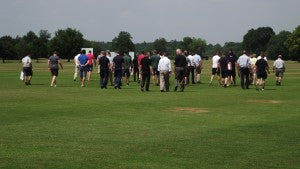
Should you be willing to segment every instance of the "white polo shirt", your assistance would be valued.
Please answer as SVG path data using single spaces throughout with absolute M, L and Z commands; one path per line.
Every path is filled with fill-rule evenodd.
M 74 59 L 76 66 L 79 66 L 78 61 L 78 57 L 79 59 L 80 54 L 77 54 L 74 58 Z
M 216 55 L 212 57 L 212 68 L 218 68 L 218 63 L 220 59 L 220 56 Z
M 200 55 L 196 54 L 192 57 L 194 57 L 194 60 L 193 60 L 195 67 L 199 66 L 200 65 L 201 57 Z
M 194 61 L 194 56 L 190 55 L 187 57 L 189 59 L 188 66 L 195 66 Z
M 282 69 L 284 66 L 284 62 L 281 58 L 277 58 L 279 59 L 275 60 L 273 66 L 277 69 Z
M 158 71 L 167 71 L 171 72 L 172 70 L 171 63 L 169 58 L 165 56 L 161 56 L 161 60 L 160 58 L 158 66 Z
M 22 60 L 22 63 L 23 67 L 31 67 L 31 62 L 32 62 L 30 57 L 29 56 L 25 56 Z

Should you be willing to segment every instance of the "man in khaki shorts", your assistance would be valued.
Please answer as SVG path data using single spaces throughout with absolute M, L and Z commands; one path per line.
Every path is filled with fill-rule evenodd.
M 279 86 L 281 85 L 281 80 L 282 82 L 283 75 L 285 71 L 285 64 L 283 60 L 282 61 L 282 57 L 283 56 L 279 55 L 277 60 L 274 61 L 273 68 L 273 72 L 275 72 L 276 80 L 276 85 Z

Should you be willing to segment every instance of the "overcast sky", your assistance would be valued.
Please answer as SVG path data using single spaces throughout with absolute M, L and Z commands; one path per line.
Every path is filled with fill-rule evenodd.
M 111 41 L 121 30 L 130 32 L 133 37 L 133 42 L 153 41 L 159 37 L 163 37 L 169 40 L 175 39 L 180 40 L 185 36 L 200 37 L 204 39 L 209 43 L 223 43 L 229 41 L 242 41 L 243 35 L 251 28 L 255 28 L 263 26 L 271 26 L 277 34 L 281 30 L 293 31 L 296 26 L 300 24 L 300 0 L 0 0 L 0 36 L 7 35 L 23 35 L 32 30 L 37 33 L 41 29 L 49 30 L 53 35 L 56 30 L 69 27 L 79 29 L 83 34 L 86 39 L 100 41 Z

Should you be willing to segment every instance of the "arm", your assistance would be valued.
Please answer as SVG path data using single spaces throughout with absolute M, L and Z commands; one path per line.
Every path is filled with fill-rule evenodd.
M 150 67 L 150 71 L 154 76 L 153 68 L 151 64 Z
M 48 70 L 50 70 L 50 60 L 48 60 Z

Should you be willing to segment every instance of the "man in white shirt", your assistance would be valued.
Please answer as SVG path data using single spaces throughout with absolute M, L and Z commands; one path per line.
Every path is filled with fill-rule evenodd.
M 202 60 L 200 55 L 196 54 L 193 56 L 193 62 L 195 67 L 196 73 L 196 80 L 192 80 L 195 81 L 197 82 L 195 83 L 201 83 L 201 76 L 202 64 Z
M 218 51 L 215 56 L 212 57 L 212 73 L 210 83 L 211 86 L 212 84 L 212 82 L 214 78 L 215 74 L 217 74 L 218 78 L 219 85 L 221 85 L 220 70 L 218 66 L 218 65 L 220 58 L 220 53 L 221 55 L 220 51 Z
M 23 58 L 22 59 L 22 70 L 24 74 L 24 79 L 25 85 L 31 85 L 32 71 L 32 62 L 30 56 L 31 55 L 28 55 Z
M 171 74 L 172 71 L 170 59 L 165 55 L 167 55 L 166 52 L 164 52 L 159 61 L 158 68 L 159 73 L 160 71 L 160 91 L 163 92 L 164 92 L 164 87 L 167 93 L 168 91 L 169 93 L 169 87 L 170 83 L 169 82 L 169 78 Z
M 251 66 L 251 62 L 249 57 L 248 56 L 246 51 L 243 51 L 243 55 L 239 57 L 238 61 L 237 61 L 239 73 L 241 81 L 241 85 L 242 89 L 245 89 L 246 86 L 246 89 L 249 89 L 250 80 L 249 79 L 250 72 Z M 246 80 L 246 81 L 243 80 L 247 79 Z
M 277 60 L 274 61 L 273 68 L 273 72 L 275 72 L 276 80 L 276 85 L 280 85 L 279 86 L 281 85 L 281 80 L 282 82 L 283 75 L 285 71 L 285 64 L 283 60 L 282 61 L 282 57 L 283 56 L 279 55 Z
M 78 53 L 74 58 L 75 69 L 74 70 L 74 78 L 73 76 L 74 81 L 76 81 L 78 74 L 80 68 L 78 63 L 78 59 L 81 54 L 81 51 L 78 52 Z
M 194 70 L 195 66 L 194 68 L 195 65 L 193 59 L 194 61 L 194 55 L 193 57 L 192 53 L 187 52 L 187 58 L 188 66 L 186 76 L 186 84 L 189 84 L 190 80 L 190 77 L 189 77 L 191 73 L 192 84 L 195 84 L 194 77 Z

